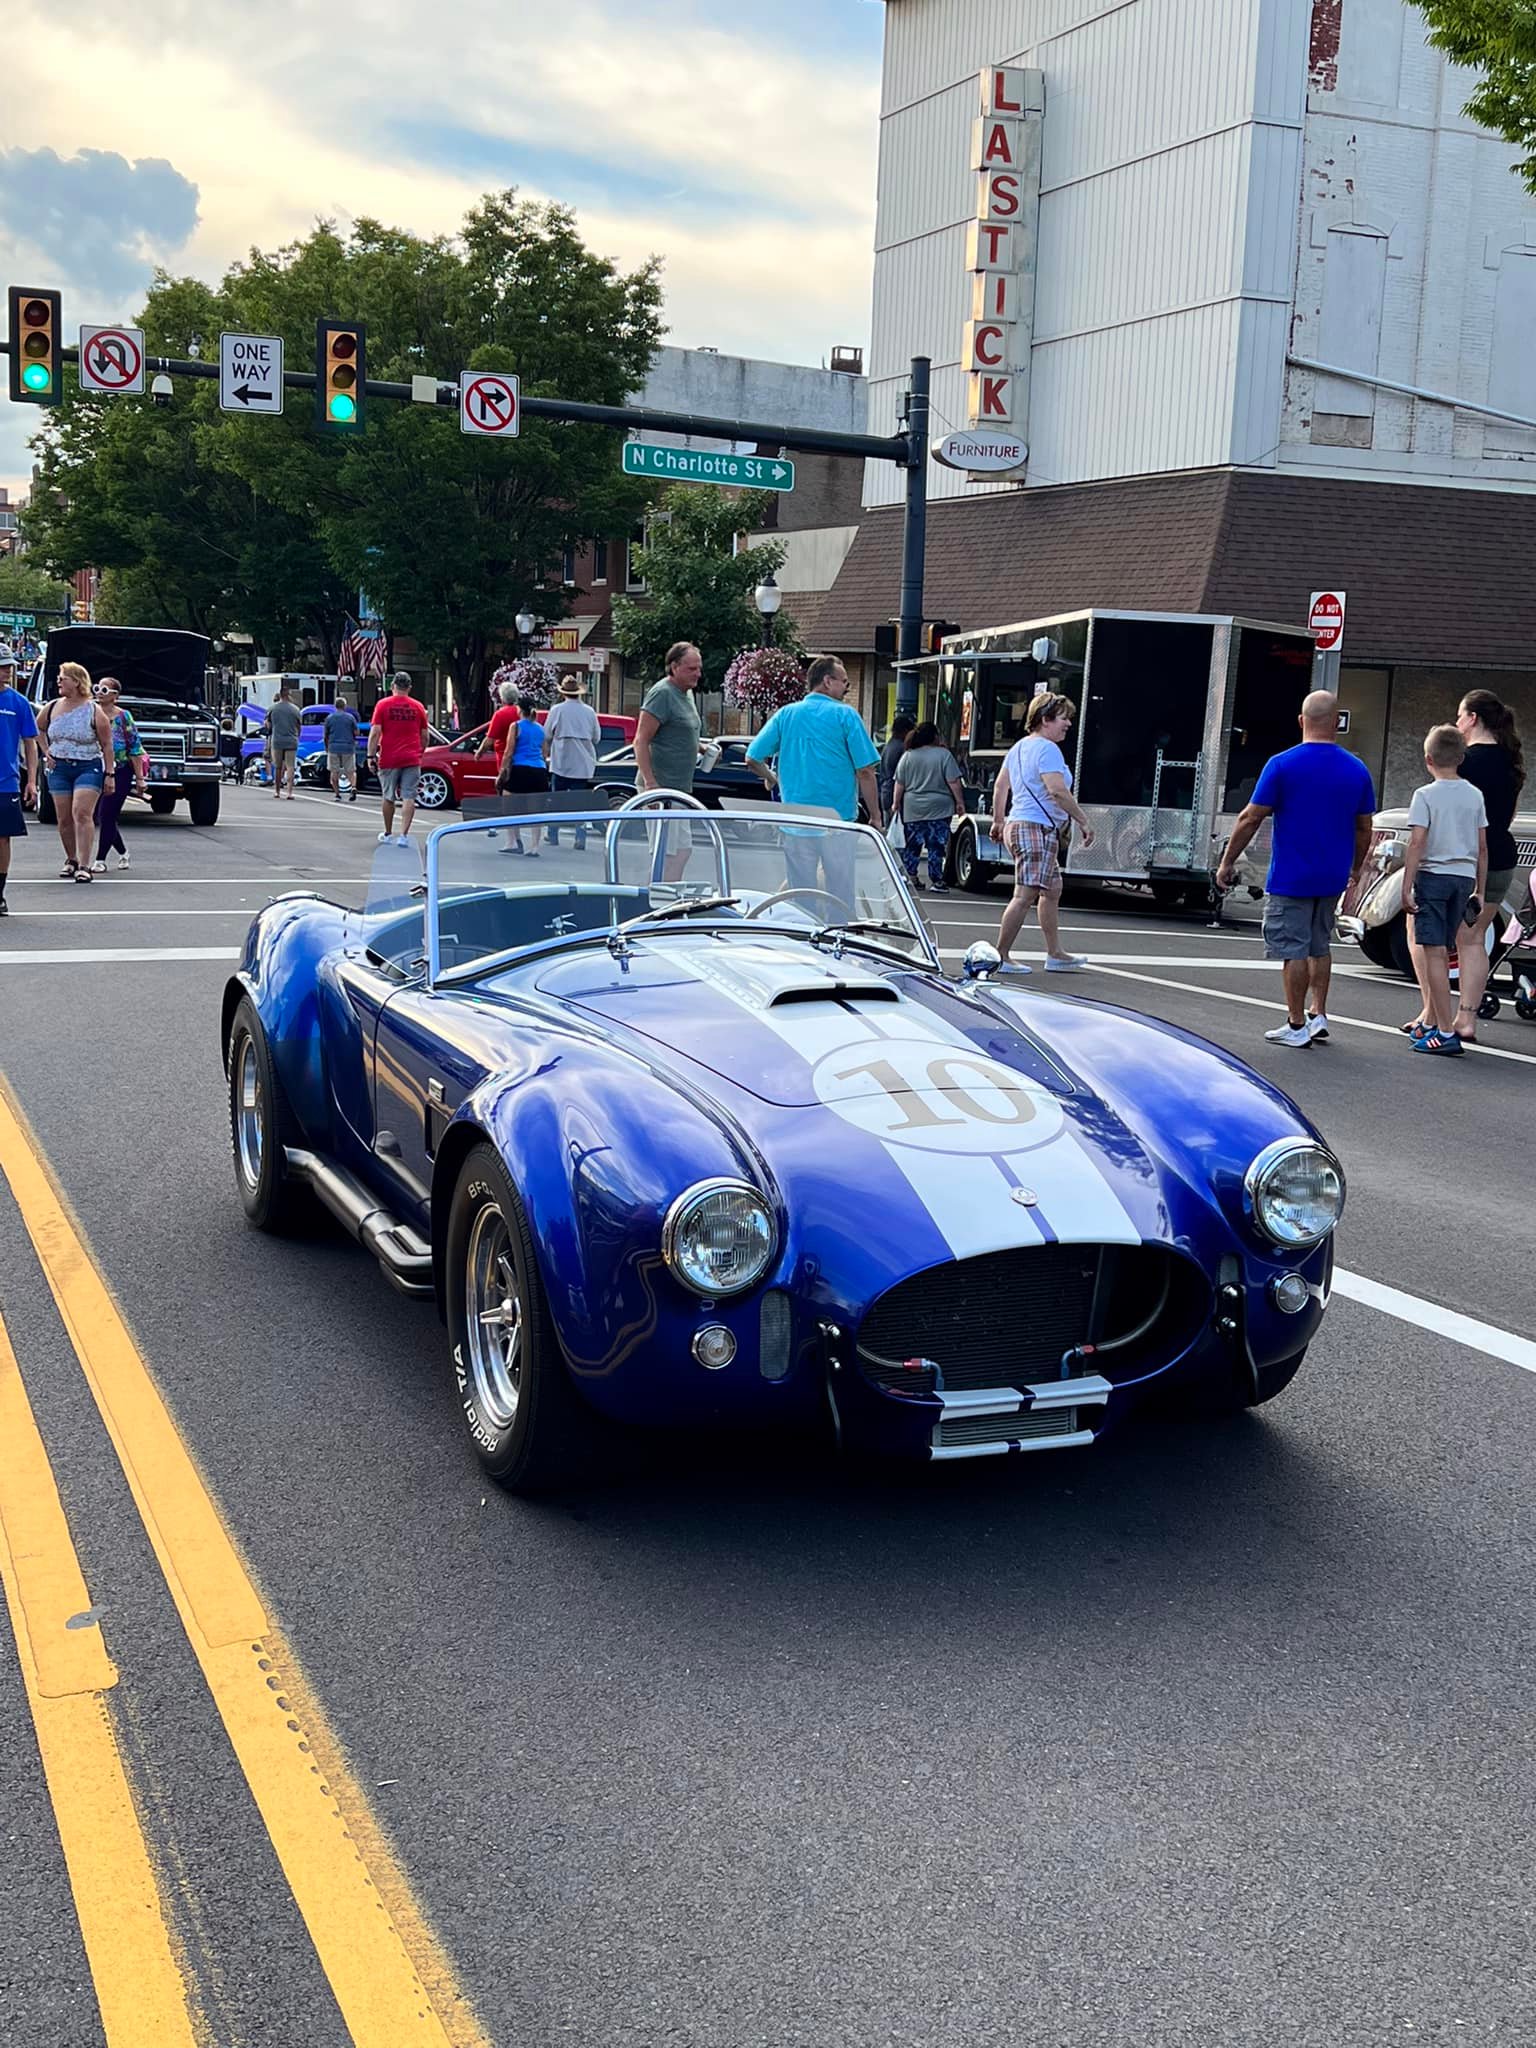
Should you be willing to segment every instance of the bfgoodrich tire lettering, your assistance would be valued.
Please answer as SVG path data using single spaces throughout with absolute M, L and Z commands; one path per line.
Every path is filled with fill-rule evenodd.
M 258 1229 L 271 1234 L 288 1234 L 307 1222 L 313 1213 L 306 1190 L 292 1181 L 285 1169 L 284 1148 L 296 1141 L 297 1127 L 271 1056 L 262 1022 L 249 996 L 242 996 L 231 1024 L 228 1064 L 228 1093 L 232 1155 L 237 1192 L 248 1220 Z
M 448 1223 L 445 1276 L 445 1306 L 457 1398 L 468 1436 L 487 1475 L 510 1492 L 530 1495 L 580 1475 L 591 1463 L 596 1420 L 573 1386 L 556 1337 L 523 1206 L 493 1146 L 481 1143 L 466 1158 L 453 1194 Z

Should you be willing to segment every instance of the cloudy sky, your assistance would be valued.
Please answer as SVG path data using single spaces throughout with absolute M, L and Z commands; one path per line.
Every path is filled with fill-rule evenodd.
M 10 40 L 0 176 L 0 268 L 7 282 L 62 289 L 66 331 L 133 315 L 154 265 L 215 281 L 231 259 L 304 233 L 317 218 L 367 214 L 421 233 L 451 231 L 480 192 L 508 185 L 573 206 L 588 244 L 625 267 L 662 254 L 670 342 L 818 364 L 834 344 L 867 342 L 882 4 L 877 0 L 779 0 L 770 8 L 693 0 L 460 0 L 451 8 L 423 8 L 409 0 L 354 0 L 334 9 L 278 0 L 252 12 L 197 0 L 142 0 L 133 8 L 73 0 Z M 35 413 L 0 400 L 0 483 L 23 484 Z

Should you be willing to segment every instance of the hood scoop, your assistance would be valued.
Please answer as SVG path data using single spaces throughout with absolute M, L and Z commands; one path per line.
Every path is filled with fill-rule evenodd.
M 802 942 L 792 948 L 772 945 L 733 945 L 716 956 L 703 952 L 690 956 L 689 966 L 699 978 L 726 993 L 746 1008 L 764 1011 L 790 1005 L 876 1001 L 900 1003 L 900 992 L 885 975 L 814 952 Z
M 786 987 L 776 992 L 769 1000 L 768 1008 L 815 1002 L 880 1001 L 895 1003 L 900 1001 L 899 991 L 888 984 L 866 982 L 860 979 L 849 980 L 839 979 L 835 981 Z

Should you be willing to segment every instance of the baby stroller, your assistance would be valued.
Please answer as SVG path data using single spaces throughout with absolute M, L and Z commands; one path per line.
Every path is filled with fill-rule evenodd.
M 1502 1006 L 1495 984 L 1497 977 L 1507 971 L 1506 989 L 1512 994 L 1516 1013 L 1523 1021 L 1536 1021 L 1536 901 L 1528 887 L 1524 909 L 1507 920 L 1491 955 L 1488 986 L 1478 1010 L 1479 1018 L 1490 1019 L 1497 1017 Z

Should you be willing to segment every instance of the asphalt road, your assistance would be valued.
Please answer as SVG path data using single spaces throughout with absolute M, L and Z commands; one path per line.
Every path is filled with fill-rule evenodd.
M 1522 1338 L 1536 1328 L 1528 1153 L 1536 1031 L 1505 1014 L 1459 1064 L 1414 1057 L 1392 1028 L 1414 1007 L 1402 983 L 1343 957 L 1330 1043 L 1298 1053 L 1264 1044 L 1279 993 L 1250 920 L 1213 930 L 1105 895 L 1065 913 L 1070 942 L 1097 962 L 1074 991 L 1171 1018 L 1241 1052 L 1295 1095 L 1337 1147 L 1351 1180 L 1340 1267 L 1429 1306 L 1404 1319 L 1339 1294 L 1300 1379 L 1261 1416 L 1115 1438 L 1096 1451 L 855 1478 L 811 1456 L 676 1455 L 549 1506 L 514 1503 L 484 1486 L 458 1430 L 440 1325 L 339 1237 L 275 1244 L 246 1230 L 230 1182 L 216 1005 L 248 918 L 272 892 L 360 888 L 377 827 L 374 809 L 229 791 L 219 828 L 131 816 L 132 870 L 80 889 L 58 881 L 52 836 L 19 845 L 0 940 L 0 1065 L 269 1611 L 472 2008 L 444 2038 L 589 2048 L 811 2048 L 1527 2042 L 1536 2034 L 1531 1901 L 1532 1373 L 1436 1324 L 1437 1303 Z M 117 1684 L 103 1695 L 204 2039 L 223 2048 L 330 2048 L 350 2034 L 47 1285 L 26 1219 L 0 1179 L 0 1305 Z M 73 2048 L 105 2040 L 13 1635 L 0 1626 L 1 2040 L 15 2048 Z M 994 928 L 1002 897 L 932 900 L 948 961 Z

